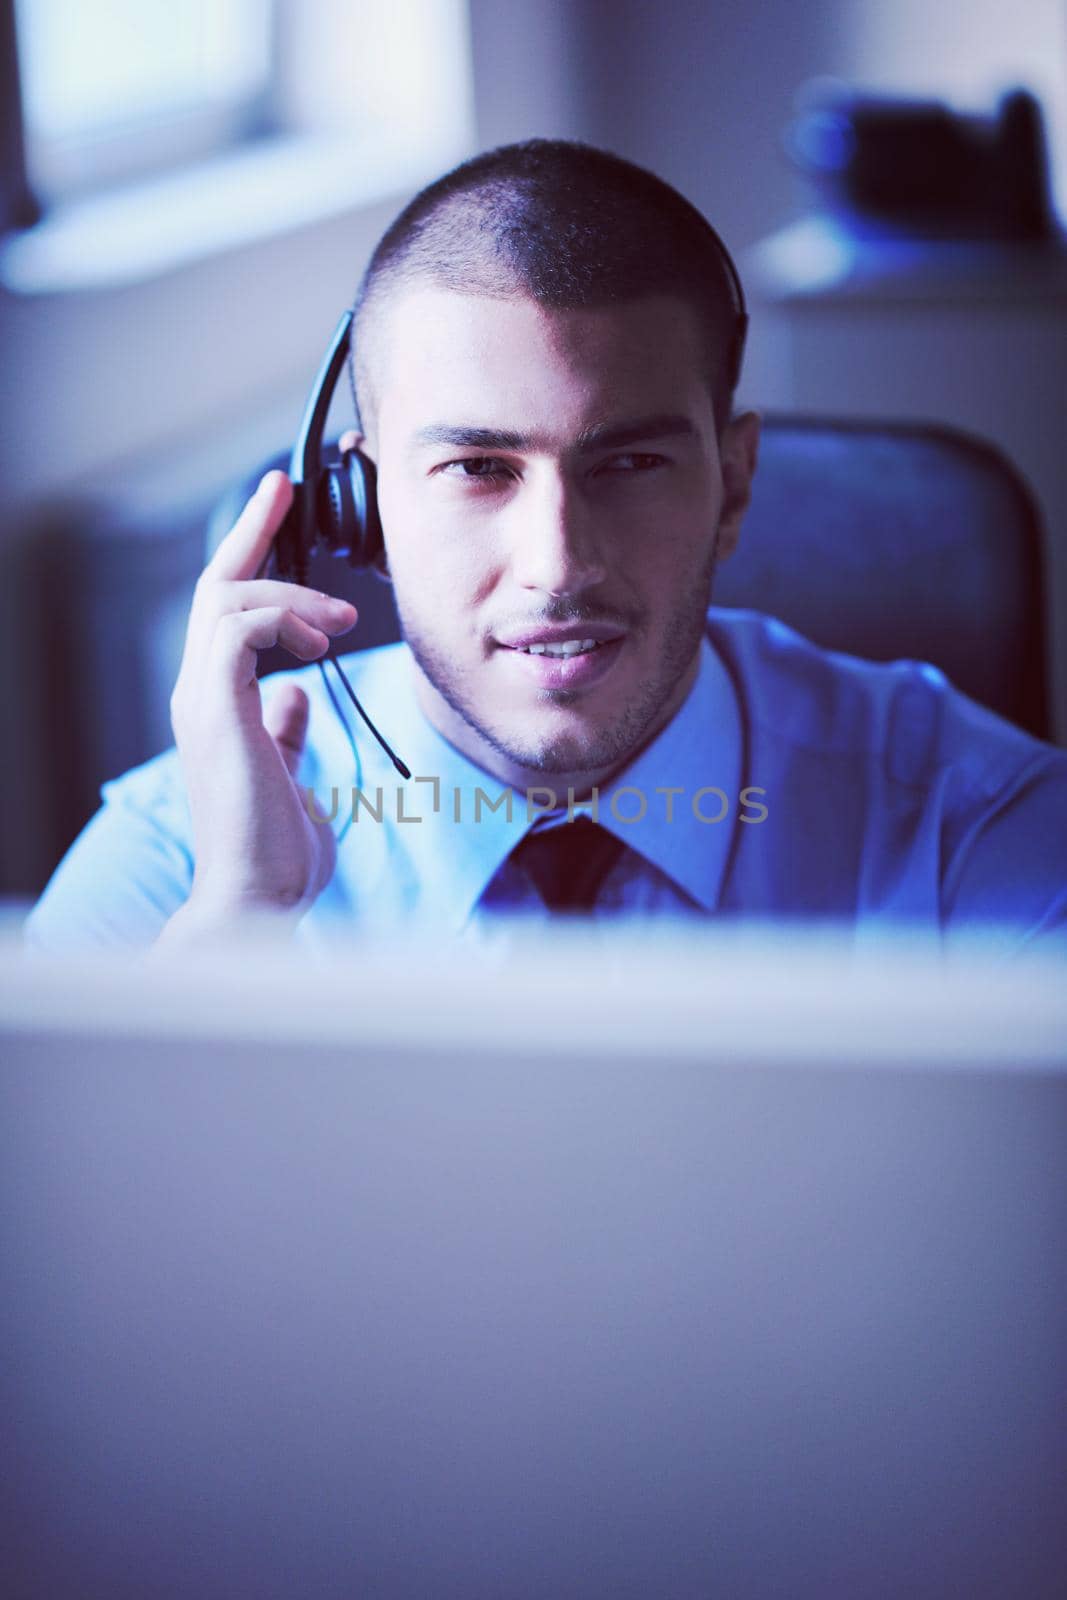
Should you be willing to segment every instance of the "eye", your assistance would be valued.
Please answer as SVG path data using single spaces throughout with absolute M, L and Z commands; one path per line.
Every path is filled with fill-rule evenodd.
M 508 475 L 508 467 L 497 458 L 487 457 L 467 457 L 445 463 L 436 469 L 439 473 L 455 478 L 485 482 L 501 479 Z
M 606 463 L 603 470 L 626 473 L 647 472 L 668 464 L 667 459 L 661 455 L 645 452 L 628 452 L 613 457 Z

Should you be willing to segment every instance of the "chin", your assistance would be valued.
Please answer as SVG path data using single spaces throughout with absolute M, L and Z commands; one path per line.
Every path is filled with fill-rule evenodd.
M 545 733 L 539 738 L 532 729 L 525 739 L 513 723 L 508 728 L 483 732 L 489 743 L 515 767 L 528 772 L 550 776 L 591 774 L 623 762 L 627 758 L 632 742 L 625 727 L 616 727 L 606 730 L 602 726 L 584 733 L 578 731 Z

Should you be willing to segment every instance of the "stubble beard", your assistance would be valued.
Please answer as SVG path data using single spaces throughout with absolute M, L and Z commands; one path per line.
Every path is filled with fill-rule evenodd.
M 402 633 L 421 672 L 445 702 L 487 746 L 513 766 L 532 772 L 555 774 L 599 773 L 625 765 L 658 729 L 656 723 L 692 663 L 704 632 L 716 562 L 713 553 L 668 622 L 658 670 L 653 678 L 642 680 L 632 700 L 616 714 L 610 727 L 523 740 L 520 734 L 495 728 L 480 714 L 462 678 L 457 676 L 446 659 L 396 600 Z M 549 705 L 562 707 L 580 702 L 581 691 L 545 690 L 541 698 Z M 641 623 L 631 629 L 635 642 L 640 640 Z

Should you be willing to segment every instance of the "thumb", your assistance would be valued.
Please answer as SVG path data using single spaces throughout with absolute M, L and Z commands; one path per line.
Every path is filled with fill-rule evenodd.
M 265 728 L 275 740 L 290 776 L 295 775 L 304 748 L 309 718 L 309 702 L 306 693 L 295 685 L 290 684 L 279 690 L 266 706 L 263 719 Z

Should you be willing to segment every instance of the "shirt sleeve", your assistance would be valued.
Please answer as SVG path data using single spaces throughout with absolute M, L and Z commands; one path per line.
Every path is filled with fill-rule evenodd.
M 1034 744 L 1035 756 L 1006 782 L 969 809 L 967 820 L 951 841 L 942 882 L 942 915 L 945 934 L 977 930 L 1009 953 L 1028 951 L 1067 955 L 1067 754 Z
M 23 936 L 27 951 L 62 954 L 101 948 L 132 949 L 149 947 L 191 892 L 193 869 L 191 821 L 177 754 L 174 748 L 101 787 L 102 805 L 67 852 L 24 925 Z

